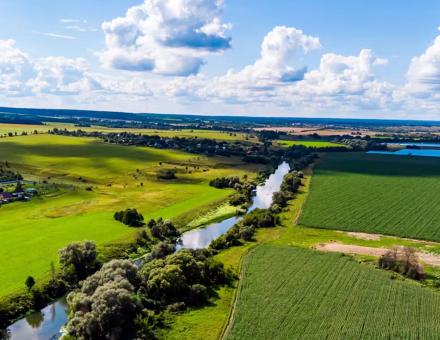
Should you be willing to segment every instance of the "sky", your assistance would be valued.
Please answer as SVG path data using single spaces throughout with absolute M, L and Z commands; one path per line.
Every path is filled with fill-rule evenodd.
M 234 0 L 84 0 L 66 1 L 43 0 L 0 0 L 0 106 L 89 109 L 140 112 L 311 117 L 387 118 L 406 119 L 440 119 L 440 2 L 432 0 L 409 1 L 357 0 L 288 0 L 268 1 Z

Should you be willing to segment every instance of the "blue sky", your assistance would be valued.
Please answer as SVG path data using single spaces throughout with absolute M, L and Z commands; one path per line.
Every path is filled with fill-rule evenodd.
M 0 101 L 5 105 L 17 106 L 104 109 L 145 112 L 298 116 L 317 116 L 432 119 L 440 119 L 440 41 L 438 27 L 440 23 L 440 2 L 431 0 L 412 1 L 348 0 L 327 1 L 319 0 L 273 1 L 223 0 L 78 0 L 74 1 L 24 0 L 1 0 L 0 8 Z

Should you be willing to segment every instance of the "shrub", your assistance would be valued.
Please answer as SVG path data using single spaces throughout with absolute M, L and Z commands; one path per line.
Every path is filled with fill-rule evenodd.
M 175 245 L 167 242 L 160 242 L 154 246 L 150 255 L 150 259 L 159 259 L 164 258 L 169 255 L 174 253 L 176 249 Z
M 221 189 L 228 188 L 235 188 L 233 187 L 237 184 L 241 184 L 240 180 L 238 176 L 234 176 L 230 177 L 224 177 L 216 178 L 210 181 L 209 185 L 213 187 Z
M 378 262 L 379 266 L 384 269 L 388 269 L 399 273 L 407 277 L 417 280 L 423 280 L 426 276 L 423 267 L 419 262 L 416 253 L 415 249 L 410 247 L 394 247 L 381 256 Z
M 144 222 L 144 218 L 143 215 L 139 213 L 136 209 L 125 209 L 127 210 L 116 212 L 114 215 L 114 219 L 126 225 L 133 227 L 139 227 L 144 225 L 143 220 Z
M 152 236 L 161 240 L 167 239 L 172 241 L 175 242 L 181 235 L 181 234 L 177 229 L 174 224 L 170 221 L 163 221 L 161 218 L 156 221 L 153 218 L 148 224 L 148 225 L 151 229 Z
M 25 284 L 28 289 L 29 292 L 34 286 L 35 284 L 36 283 L 34 278 L 32 276 L 28 276 L 25 282 Z
M 176 177 L 176 172 L 175 170 L 167 169 L 162 169 L 157 172 L 157 177 L 158 179 L 167 180 L 175 179 Z
M 246 203 L 248 199 L 247 198 L 245 195 L 238 193 L 233 195 L 232 195 L 230 199 L 229 198 L 229 203 L 234 206 L 238 206 Z
M 195 284 L 190 287 L 189 298 L 192 304 L 195 305 L 204 305 L 209 299 L 208 291 L 207 290 L 206 286 L 205 286 L 201 284 Z

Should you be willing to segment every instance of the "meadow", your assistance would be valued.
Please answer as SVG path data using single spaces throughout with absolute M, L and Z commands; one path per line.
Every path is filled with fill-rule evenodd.
M 0 136 L 8 135 L 10 133 L 20 135 L 24 132 L 29 134 L 35 131 L 39 133 L 46 133 L 54 128 L 62 129 L 66 129 L 70 131 L 75 131 L 79 129 L 88 132 L 98 131 L 104 133 L 127 132 L 134 133 L 138 133 L 146 135 L 157 135 L 161 137 L 174 137 L 197 138 L 204 139 L 202 138 L 213 139 L 223 141 L 245 141 L 256 142 L 258 141 L 256 137 L 243 133 L 232 133 L 223 131 L 211 130 L 193 130 L 187 129 L 165 130 L 126 128 L 111 128 L 99 126 L 83 127 L 77 127 L 72 124 L 64 123 L 46 123 L 46 125 L 34 125 L 12 124 L 4 124 L 0 123 Z
M 436 158 L 377 155 L 361 153 L 334 153 L 324 155 L 315 168 L 311 186 L 311 190 L 299 221 L 300 225 L 311 227 L 385 234 L 436 241 L 440 241 L 440 207 L 437 203 L 440 196 L 440 164 Z
M 256 166 L 242 164 L 239 159 L 207 157 L 171 150 L 121 146 L 108 144 L 96 139 L 46 135 L 41 134 L 0 139 L 0 153 L 3 161 L 7 161 L 27 179 L 54 184 L 58 188 L 49 194 L 33 198 L 30 202 L 18 202 L 0 206 L 0 297 L 25 289 L 24 281 L 28 275 L 34 276 L 37 281 L 44 280 L 50 271 L 51 262 L 57 263 L 58 250 L 71 241 L 94 240 L 99 245 L 130 241 L 137 231 L 113 220 L 113 212 L 130 207 L 137 208 L 144 215 L 145 219 L 162 217 L 168 219 L 177 219 L 192 212 L 199 218 L 205 208 L 224 201 L 233 191 L 212 188 L 208 184 L 210 179 L 221 176 L 249 174 L 252 178 L 257 172 Z M 177 170 L 177 179 L 167 181 L 157 180 L 156 172 L 164 168 Z
M 308 147 L 321 148 L 340 147 L 344 147 L 348 148 L 349 147 L 343 144 L 340 144 L 327 141 L 313 141 L 299 140 L 295 141 L 291 140 L 280 140 L 276 142 L 283 147 L 289 147 L 293 146 L 300 145 Z
M 245 258 L 242 283 L 239 288 L 239 294 L 231 329 L 227 334 L 226 339 L 319 339 L 327 338 L 340 339 L 387 339 L 394 338 L 417 339 L 436 339 L 440 330 L 440 294 L 410 281 L 397 278 L 391 273 L 377 269 L 370 265 L 361 264 L 351 257 L 335 254 L 321 253 L 311 250 L 285 246 L 261 245 L 253 250 Z

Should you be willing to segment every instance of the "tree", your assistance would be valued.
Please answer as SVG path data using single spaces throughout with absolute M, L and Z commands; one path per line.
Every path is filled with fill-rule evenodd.
M 181 234 L 174 225 L 171 221 L 163 221 L 161 218 L 156 221 L 151 219 L 148 225 L 151 229 L 152 236 L 161 240 L 168 239 L 174 242 L 175 241 L 181 236 Z
M 25 279 L 25 284 L 28 289 L 29 292 L 34 286 L 35 284 L 36 283 L 34 278 L 32 276 L 28 276 L 26 280 Z
M 131 338 L 131 334 L 135 333 L 135 321 L 138 308 L 134 300 L 134 296 L 138 281 L 136 268 L 127 260 L 114 260 L 104 265 L 98 272 L 85 280 L 81 285 L 81 289 L 68 295 L 67 299 L 68 301 L 70 313 L 70 320 L 66 327 L 67 334 L 73 337 L 81 339 L 122 339 Z
M 18 193 L 19 192 L 23 192 L 23 187 L 21 182 L 19 181 L 18 180 L 14 191 L 14 192 Z
M 135 209 L 127 209 L 123 211 L 119 211 L 114 214 L 114 219 L 121 222 L 126 225 L 133 227 L 139 227 L 143 225 L 144 218 L 142 214 L 141 214 Z
M 169 255 L 175 252 L 176 248 L 175 245 L 167 242 L 160 242 L 154 246 L 150 255 L 150 259 L 157 259 L 164 258 Z
M 97 260 L 96 244 L 91 241 L 86 241 L 82 243 L 72 243 L 59 251 L 59 260 L 65 275 L 72 280 L 79 280 L 83 279 L 98 269 L 99 264 Z

